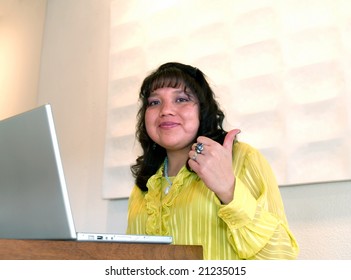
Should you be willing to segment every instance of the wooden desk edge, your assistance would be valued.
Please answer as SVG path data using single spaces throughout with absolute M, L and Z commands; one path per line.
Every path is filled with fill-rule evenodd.
M 203 260 L 203 248 L 199 245 L 145 244 L 127 243 L 105 242 L 94 242 L 46 240 L 28 240 L 6 239 L 0 239 L 0 259 L 5 260 Z

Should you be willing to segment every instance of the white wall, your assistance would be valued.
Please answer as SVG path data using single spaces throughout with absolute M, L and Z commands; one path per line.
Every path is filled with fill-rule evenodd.
M 38 104 L 51 103 L 53 108 L 66 177 L 69 188 L 76 226 L 78 231 L 94 231 L 105 230 L 107 226 L 108 202 L 101 199 L 101 189 L 104 147 L 106 100 L 107 92 L 108 70 L 109 35 L 109 0 L 48 0 L 47 5 L 47 11 L 43 41 Z
M 31 109 L 36 106 L 37 100 L 37 93 L 39 77 L 40 59 L 43 31 L 45 16 L 46 0 L 18 1 L 0 0 L 0 119 Z
M 336 182 L 286 186 L 288 187 L 281 187 L 281 191 L 285 206 L 286 213 L 292 230 L 299 243 L 301 252 L 298 259 L 351 259 L 351 181 L 341 181 Z
M 106 97 L 108 78 L 109 22 L 109 0 L 48 0 L 46 9 L 47 15 L 45 23 L 43 18 L 36 16 L 31 19 L 36 22 L 36 28 L 29 31 L 38 42 L 35 51 L 40 53 L 41 49 L 38 39 L 42 33 L 42 27 L 45 26 L 38 91 L 38 102 L 35 94 L 27 95 L 26 91 L 21 91 L 21 97 L 29 99 L 27 106 L 49 102 L 53 105 L 57 129 L 76 225 L 78 231 L 94 231 L 125 232 L 127 203 L 126 199 L 107 201 L 101 198 L 105 127 Z M 338 183 L 291 186 L 281 188 L 290 225 L 300 244 L 301 250 L 300 259 L 351 259 L 351 203 L 351 181 Z M 45 1 L 33 0 L 31 2 L 18 0 L 13 2 L 25 6 L 25 11 L 30 14 L 45 10 Z M 27 80 L 28 75 L 17 77 L 16 83 L 23 83 L 23 88 L 31 86 L 37 82 L 35 76 Z M 14 102 L 6 99 L 0 99 L 0 108 L 6 108 Z M 11 89 L 5 92 L 7 97 L 12 95 Z M 29 76 L 35 67 L 26 70 Z M 7 37 L 0 33 L 0 41 Z M 5 74 L 0 71 L 0 82 Z M 24 26 L 27 21 L 21 15 Z

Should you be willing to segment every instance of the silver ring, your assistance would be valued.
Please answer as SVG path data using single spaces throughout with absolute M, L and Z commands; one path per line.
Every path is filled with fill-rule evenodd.
M 198 155 L 199 154 L 195 151 L 194 155 L 192 156 L 192 160 L 196 161 L 196 159 Z
M 201 154 L 201 153 L 204 149 L 203 143 L 197 143 L 195 147 L 195 152 L 199 154 Z

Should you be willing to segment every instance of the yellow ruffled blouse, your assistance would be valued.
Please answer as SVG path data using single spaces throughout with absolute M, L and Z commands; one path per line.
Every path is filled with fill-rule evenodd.
M 203 245 L 204 259 L 296 259 L 299 250 L 297 242 L 289 229 L 282 200 L 276 180 L 270 166 L 260 152 L 247 144 L 240 142 L 235 142 L 233 152 L 233 168 L 236 179 L 233 202 L 223 206 L 217 197 L 203 182 L 196 174 L 187 170 L 185 165 L 173 179 L 173 184 L 168 194 L 164 195 L 163 191 L 168 184 L 163 175 L 163 165 L 147 182 L 148 191 L 144 192 L 134 185 L 129 201 L 127 234 L 172 235 L 174 244 L 191 245 Z

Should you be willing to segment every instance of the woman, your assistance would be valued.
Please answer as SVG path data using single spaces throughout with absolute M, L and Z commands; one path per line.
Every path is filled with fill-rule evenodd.
M 296 259 L 298 251 L 298 245 L 289 229 L 282 201 L 274 175 L 268 163 L 258 151 L 250 146 L 235 139 L 240 130 L 235 129 L 227 133 L 222 126 L 224 116 L 204 75 L 199 69 L 179 63 L 165 63 L 143 81 L 139 97 L 141 104 L 138 115 L 136 136 L 143 150 L 143 154 L 137 158 L 136 164 L 131 167 L 136 183 L 129 199 L 127 232 L 131 234 L 172 235 L 175 244 L 203 245 L 204 259 Z

